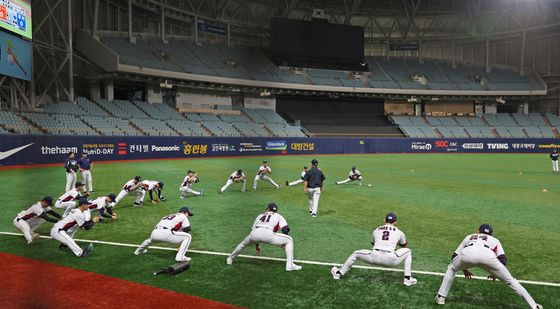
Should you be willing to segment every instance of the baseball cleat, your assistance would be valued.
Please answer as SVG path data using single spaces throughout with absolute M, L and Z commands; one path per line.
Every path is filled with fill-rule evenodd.
M 539 304 L 537 304 L 536 309 L 543 309 L 543 306 Z
M 162 197 L 161 196 L 160 201 L 165 201 L 168 199 L 166 197 Z
M 331 273 L 333 277 L 335 280 L 339 280 L 341 277 L 342 276 L 338 273 L 339 269 L 338 267 L 332 267 L 331 269 Z
M 61 243 L 58 247 L 59 250 L 63 250 L 67 248 L 68 248 L 68 246 L 64 244 Z
M 144 254 L 148 251 L 147 249 L 143 249 L 143 250 L 139 248 L 137 248 L 134 252 L 134 254 L 138 256 L 142 254 Z
M 302 269 L 302 266 L 301 266 L 294 264 L 290 267 L 288 267 L 287 266 L 286 271 L 297 271 Z
M 133 205 L 135 206 L 133 207 L 141 207 L 142 205 L 142 203 L 136 202 L 135 201 Z
M 289 183 L 287 179 L 285 182 L 286 187 L 287 186 L 289 186 Z
M 403 284 L 406 286 L 411 286 L 416 284 L 417 283 L 417 279 L 411 277 L 410 279 L 406 279 L 406 278 L 404 279 Z
M 185 196 L 181 194 L 180 197 L 180 199 L 185 199 Z
M 191 260 L 191 258 L 189 257 L 184 256 L 182 257 L 181 257 L 175 260 L 178 262 L 190 262 Z
M 226 264 L 228 265 L 232 265 L 233 263 L 233 259 L 229 257 L 227 258 L 226 259 Z
M 313 219 L 314 218 L 317 217 L 317 214 L 312 213 L 311 215 Z
M 218 191 L 218 194 L 222 194 L 222 192 L 220 188 Z
M 81 256 L 82 257 L 88 257 L 91 253 L 93 249 L 93 245 L 91 242 L 82 253 Z
M 200 191 L 200 195 L 203 195 L 204 191 L 202 188 Z
M 436 295 L 435 298 L 435 302 L 439 305 L 444 305 L 445 303 L 445 297 L 439 296 L 441 295 Z
M 40 238 L 40 234 L 34 233 L 32 235 L 32 239 L 29 243 L 28 241 L 28 245 L 32 245 L 36 240 Z
M 276 189 L 279 189 L 281 187 L 278 185 L 277 184 Z

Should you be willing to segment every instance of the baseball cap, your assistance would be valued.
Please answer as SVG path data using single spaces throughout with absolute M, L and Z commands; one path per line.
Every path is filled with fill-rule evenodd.
M 303 169 L 308 169 L 308 167 L 306 166 L 304 166 Z
M 88 199 L 83 197 L 79 199 L 78 205 L 88 205 L 90 204 L 88 200 L 86 200 Z
M 75 187 L 85 186 L 84 185 L 83 183 L 78 181 L 78 182 L 75 183 Z
M 396 214 L 392 213 L 388 213 L 385 217 L 385 222 L 389 223 L 393 223 L 397 221 L 397 217 Z
M 263 160 L 263 163 L 268 163 L 268 161 L 267 160 Z
M 355 170 L 357 168 L 354 166 L 352 166 L 352 170 Z
M 317 165 L 318 164 L 318 160 L 314 159 L 310 162 L 314 165 Z
M 50 196 L 46 196 L 41 200 L 44 201 L 49 205 L 47 206 L 52 206 L 53 204 L 53 198 Z
M 194 171 L 189 169 L 187 172 L 188 173 L 194 173 Z
M 238 174 L 242 174 L 242 170 L 240 169 L 238 170 L 237 171 Z
M 113 193 L 109 193 L 107 197 L 109 197 L 113 202 L 116 201 L 116 195 Z
M 192 216 L 194 215 L 190 210 L 188 207 L 183 207 L 179 209 L 179 212 L 182 213 L 187 213 L 190 215 L 188 216 Z
M 162 189 L 163 189 L 164 183 L 162 182 L 158 182 L 159 187 Z
M 492 235 L 493 231 L 493 229 L 491 225 L 487 224 L 481 224 L 479 228 L 479 232 L 482 233 L 489 235 Z
M 135 176 L 134 180 L 139 181 L 143 180 L 142 179 L 142 177 L 140 176 Z
M 276 212 L 278 208 L 278 206 L 274 203 L 269 203 L 267 207 L 270 211 L 272 211 Z

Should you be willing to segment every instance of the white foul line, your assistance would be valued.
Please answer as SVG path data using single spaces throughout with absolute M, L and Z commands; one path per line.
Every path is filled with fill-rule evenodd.
M 131 244 L 105 241 L 81 239 L 73 239 L 77 242 L 82 242 L 93 243 L 116 246 L 125 247 L 137 248 L 138 244 Z M 294 262 L 304 264 L 324 266 L 341 266 L 341 264 L 326 262 L 303 260 L 294 260 Z M 402 272 L 402 269 L 378 267 L 372 266 L 354 265 L 353 268 L 397 272 Z M 560 283 L 523 280 L 518 280 L 520 283 L 545 286 L 560 287 Z M 285 259 L 272 257 L 257 256 L 240 254 L 239 257 L 262 260 L 279 261 L 285 262 Z M 229 253 L 200 250 L 188 250 L 188 252 L 210 255 L 223 256 L 229 256 Z M 425 271 L 413 270 L 412 272 L 417 274 L 437 276 L 443 277 L 445 273 Z M 178 251 L 174 248 L 155 246 L 151 246 L 148 248 L 152 249 L 172 251 Z M 4 232 L 0 232 L 0 235 L 22 236 L 24 235 L 20 233 Z M 472 276 L 473 279 L 484 280 L 489 280 L 485 277 L 477 276 Z M 52 239 L 50 236 L 40 236 L 41 238 Z M 458 275 L 457 276 L 462 277 L 462 275 Z

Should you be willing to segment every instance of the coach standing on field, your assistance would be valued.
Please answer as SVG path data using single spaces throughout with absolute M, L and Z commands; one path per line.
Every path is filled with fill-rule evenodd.
M 87 192 L 93 192 L 93 188 L 92 179 L 91 169 L 93 164 L 89 158 L 88 153 L 84 151 L 82 154 L 81 158 L 77 161 L 77 163 L 80 169 L 80 171 L 82 175 L 82 181 Z
M 307 194 L 309 203 L 309 212 L 313 218 L 317 216 L 319 200 L 325 177 L 321 170 L 317 167 L 319 162 L 315 159 L 311 160 L 312 167 L 307 172 L 304 177 L 304 190 Z

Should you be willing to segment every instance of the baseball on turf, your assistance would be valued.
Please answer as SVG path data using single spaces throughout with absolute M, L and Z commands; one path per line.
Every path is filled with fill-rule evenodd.
M 542 192 L 547 192 L 549 191 L 545 188 L 546 189 L 542 189 Z
M 412 170 L 411 168 L 410 172 L 414 172 L 413 168 Z
M 368 184 L 368 187 L 372 187 L 372 184 Z
M 523 172 L 519 172 L 520 175 L 524 173 Z

